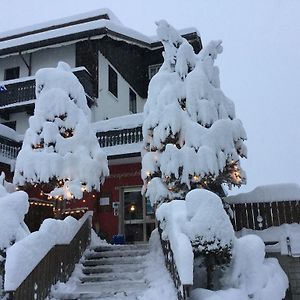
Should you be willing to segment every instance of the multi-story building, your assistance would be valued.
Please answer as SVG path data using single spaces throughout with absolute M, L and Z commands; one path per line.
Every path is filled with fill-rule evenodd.
M 109 238 L 114 234 L 123 233 L 128 241 L 142 241 L 147 239 L 154 226 L 154 219 L 151 207 L 140 194 L 142 182 L 140 177 L 141 161 L 142 127 L 143 117 L 142 112 L 147 96 L 148 85 L 151 78 L 158 70 L 163 60 L 162 53 L 163 47 L 156 37 L 149 37 L 122 25 L 118 19 L 108 10 L 99 10 L 0 34 L 0 122 L 4 125 L 0 127 L 1 168 L 6 172 L 6 177 L 11 179 L 15 159 L 22 142 L 22 136 L 28 127 L 28 117 L 33 114 L 35 99 L 35 72 L 41 68 L 57 66 L 58 61 L 67 62 L 84 87 L 89 105 L 91 109 L 93 125 L 100 144 L 108 154 L 110 175 L 106 180 L 100 194 L 72 203 L 66 213 L 74 214 L 88 208 L 94 210 L 94 228 Z M 41 195 L 30 195 L 31 206 L 29 222 L 32 229 L 36 229 L 44 217 L 51 216 L 52 207 Z M 202 47 L 200 36 L 195 28 L 179 31 L 192 45 L 198 53 Z

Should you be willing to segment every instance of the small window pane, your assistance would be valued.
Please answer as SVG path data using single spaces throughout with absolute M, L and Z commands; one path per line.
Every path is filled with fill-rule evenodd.
M 150 65 L 148 71 L 149 80 L 151 80 L 153 76 L 157 73 L 162 65 L 163 64 L 157 64 L 155 65 Z
M 20 74 L 20 67 L 16 67 L 14 68 L 10 68 L 5 70 L 4 79 L 5 80 L 9 80 L 19 78 Z
M 131 89 L 129 89 L 129 111 L 132 113 L 137 113 L 137 104 L 136 93 Z
M 118 97 L 118 76 L 116 72 L 109 66 L 109 91 L 116 97 Z

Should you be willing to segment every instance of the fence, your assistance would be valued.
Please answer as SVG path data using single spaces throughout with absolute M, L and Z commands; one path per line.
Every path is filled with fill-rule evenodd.
M 0 108 L 9 105 L 27 101 L 36 99 L 35 90 L 36 85 L 35 82 L 35 76 L 24 78 L 24 80 L 21 78 L 15 82 L 5 84 L 5 89 L 0 94 Z M 89 105 L 93 105 L 93 101 L 90 100 L 94 98 L 94 84 L 91 76 L 85 68 L 81 67 L 77 68 L 73 71 L 76 76 L 84 87 L 87 97 Z
M 98 132 L 97 135 L 98 140 L 100 145 L 100 147 L 107 147 L 111 146 L 129 144 L 141 142 L 143 139 L 142 131 L 142 127 L 140 125 L 139 127 L 131 128 L 127 129 L 113 130 L 105 132 Z
M 6 291 L 9 295 L 9 300 L 22 300 L 27 299 L 44 300 L 49 295 L 51 287 L 54 284 L 58 281 L 66 282 L 75 268 L 75 264 L 78 262 L 90 241 L 91 223 L 91 213 L 87 212 L 82 219 L 84 222 L 72 240 L 69 245 L 55 245 L 40 262 L 22 283 L 15 291 Z
M 235 231 L 239 231 L 243 228 L 249 228 L 255 230 L 262 230 L 274 226 L 279 226 L 286 223 L 290 224 L 293 223 L 300 223 L 300 200 L 295 200 L 293 201 L 281 201 L 271 202 L 247 203 L 229 204 L 229 214 Z
M 189 287 L 188 285 L 184 285 L 182 284 L 179 276 L 174 258 L 173 252 L 171 248 L 170 243 L 168 240 L 163 240 L 162 237 L 162 231 L 160 227 L 158 225 L 158 229 L 163 252 L 165 260 L 165 264 L 171 276 L 175 286 L 177 293 L 178 300 L 184 300 L 188 299 L 189 293 Z

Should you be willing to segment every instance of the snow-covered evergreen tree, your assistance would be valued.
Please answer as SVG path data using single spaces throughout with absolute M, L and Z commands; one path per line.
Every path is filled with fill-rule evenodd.
M 240 120 L 235 118 L 235 110 L 233 102 L 225 96 L 220 88 L 219 71 L 214 62 L 218 54 L 222 52 L 221 41 L 212 41 L 198 54 L 194 53 L 192 46 L 183 38 L 165 21 L 159 21 L 157 31 L 158 35 L 164 46 L 164 62 L 158 73 L 153 77 L 149 85 L 148 98 L 144 110 L 145 120 L 143 125 L 144 147 L 142 166 L 142 176 L 144 183 L 144 192 L 153 204 L 174 199 L 184 199 L 187 192 L 195 188 L 204 188 L 213 190 L 222 183 L 226 183 L 231 187 L 232 185 L 239 186 L 245 182 L 245 175 L 240 166 L 240 157 L 246 156 L 246 148 L 243 142 L 246 138 L 246 134 Z
M 25 134 L 23 145 L 17 158 L 14 179 L 14 183 L 26 191 L 33 186 L 41 189 L 41 193 L 48 194 L 49 198 L 61 199 L 79 199 L 83 197 L 83 192 L 100 191 L 100 185 L 109 172 L 106 155 L 100 148 L 98 141 L 90 125 L 90 111 L 88 107 L 84 90 L 79 81 L 66 63 L 60 62 L 56 68 L 47 68 L 39 70 L 36 75 L 36 94 L 37 98 L 35 106 L 34 114 L 29 120 L 29 127 Z

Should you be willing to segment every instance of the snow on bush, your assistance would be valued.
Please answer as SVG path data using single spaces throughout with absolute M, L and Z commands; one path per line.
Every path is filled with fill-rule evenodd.
M 25 214 L 28 212 L 29 207 L 28 196 L 25 192 L 21 191 L 10 193 L 7 192 L 4 186 L 4 173 L 2 173 L 0 179 L 0 252 L 8 248 L 14 243 L 22 239 L 30 233 L 24 221 Z
M 239 239 L 235 238 L 233 229 L 229 219 L 223 208 L 221 198 L 206 190 L 195 189 L 187 194 L 186 201 L 178 200 L 174 200 L 168 203 L 164 203 L 159 206 L 156 212 L 156 216 L 163 231 L 162 238 L 170 241 L 179 275 L 183 279 L 182 284 L 193 284 L 193 260 L 194 256 L 193 251 L 192 244 L 195 240 L 199 242 L 198 249 L 194 248 L 195 253 L 199 252 L 204 257 L 211 253 L 215 254 L 216 250 L 229 249 L 229 252 L 231 260 L 226 261 L 228 267 L 221 280 L 223 291 L 214 292 L 203 289 L 197 289 L 192 292 L 192 300 L 205 299 L 227 299 L 236 300 L 247 299 L 264 300 L 268 299 L 277 300 L 284 298 L 285 292 L 288 287 L 288 280 L 286 275 L 281 268 L 277 260 L 273 258 L 265 259 L 265 246 L 263 242 L 259 237 L 252 235 L 246 236 Z
M 26 132 L 22 148 L 17 158 L 14 183 L 20 186 L 35 184 L 48 184 L 50 195 L 57 197 L 61 196 L 66 199 L 77 198 L 82 198 L 84 191 L 100 190 L 100 184 L 108 174 L 107 159 L 105 153 L 100 149 L 98 141 L 90 125 L 90 110 L 87 105 L 86 95 L 82 86 L 67 64 L 60 62 L 56 68 L 47 68 L 39 70 L 36 75 L 36 93 L 37 97 L 34 114 L 29 120 L 29 127 Z
M 218 54 L 222 52 L 221 41 L 212 41 L 198 54 L 194 53 L 192 46 L 183 38 L 165 21 L 159 21 L 157 32 L 164 46 L 164 62 L 158 73 L 153 77 L 149 85 L 148 97 L 144 110 L 145 121 L 143 125 L 144 149 L 142 175 L 144 182 L 144 191 L 153 204 L 162 201 L 162 198 L 173 199 L 183 199 L 190 189 L 202 187 L 210 189 L 215 182 L 239 186 L 245 182 L 245 175 L 240 167 L 239 158 L 246 156 L 246 148 L 243 142 L 247 137 L 241 121 L 235 118 L 235 110 L 233 102 L 225 96 L 220 88 L 219 77 L 219 69 L 213 64 Z M 158 188 L 161 193 L 156 193 Z
M 41 260 L 55 245 L 62 244 L 69 244 L 77 232 L 90 214 L 86 214 L 79 221 L 74 218 L 69 216 L 63 220 L 49 219 L 44 220 L 39 230 L 32 233 L 20 241 L 16 243 L 7 250 L 7 256 L 5 264 L 5 280 L 4 287 L 6 291 L 15 290 L 31 272 Z

